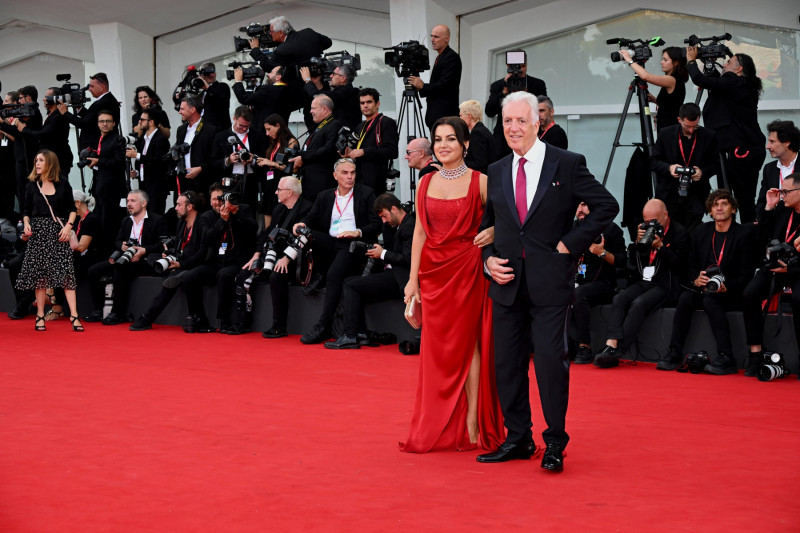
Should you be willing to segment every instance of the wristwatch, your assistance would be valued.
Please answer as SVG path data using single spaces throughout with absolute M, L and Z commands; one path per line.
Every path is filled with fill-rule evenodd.
M 601 258 L 605 258 L 608 252 L 605 250 L 600 254 L 598 254 L 598 257 Z
M 635 62 L 633 60 L 629 60 L 628 63 L 630 65 L 631 65 Z

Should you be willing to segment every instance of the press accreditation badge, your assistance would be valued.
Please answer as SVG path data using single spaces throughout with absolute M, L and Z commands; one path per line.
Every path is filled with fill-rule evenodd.
M 644 282 L 645 281 L 652 281 L 652 279 L 655 273 L 655 267 L 651 265 L 643 268 L 642 274 Z
M 274 179 L 274 172 L 272 171 L 268 171 L 266 175 L 266 180 L 269 181 L 273 179 Z
M 220 247 L 219 248 L 218 254 L 221 255 L 225 255 L 227 247 L 227 243 L 222 243 Z
M 0 146 L 4 147 L 8 146 L 9 142 L 7 137 L 4 136 L 0 142 Z
M 585 277 L 587 268 L 586 266 L 587 265 L 582 263 L 578 265 L 577 275 L 578 274 L 580 276 Z

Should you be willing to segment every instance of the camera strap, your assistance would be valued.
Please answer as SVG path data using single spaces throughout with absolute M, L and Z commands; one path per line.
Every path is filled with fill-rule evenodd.
M 363 141 L 370 129 L 375 120 L 379 118 L 382 120 L 382 114 L 377 115 L 379 116 L 374 117 L 368 122 L 365 125 L 362 129 L 359 140 L 356 147 L 359 150 Z M 379 134 L 380 124 L 380 120 L 379 121 L 378 128 L 376 131 L 376 140 L 379 147 L 381 143 Z
M 691 149 L 688 159 L 686 158 L 682 141 L 683 136 L 680 130 L 678 131 L 679 141 L 679 146 L 682 158 L 684 162 L 684 166 L 688 167 L 690 164 L 696 144 L 697 139 L 697 135 L 695 133 Z
M 716 259 L 716 265 L 720 267 L 723 256 L 725 246 L 727 239 L 727 232 L 723 242 L 718 257 L 716 253 L 715 242 L 716 231 L 713 232 L 712 239 L 712 254 Z
M 181 246 L 181 250 L 184 250 L 191 238 L 193 230 L 193 224 L 192 227 L 188 228 L 189 229 L 188 236 L 186 233 L 186 229 L 184 226 L 183 236 Z

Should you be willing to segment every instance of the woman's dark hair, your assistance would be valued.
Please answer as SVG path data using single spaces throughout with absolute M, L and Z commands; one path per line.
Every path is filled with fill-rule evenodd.
M 469 129 L 465 121 L 459 117 L 455 116 L 448 116 L 438 119 L 431 128 L 431 139 L 433 140 L 434 152 L 435 154 L 435 138 L 437 128 L 443 125 L 449 125 L 454 129 L 457 141 L 461 145 L 463 152 L 462 157 L 465 157 L 467 149 L 466 144 L 469 140 Z
M 681 82 L 686 83 L 689 77 L 686 65 L 687 64 L 684 49 L 672 46 L 664 49 L 664 51 L 673 62 L 673 68 L 671 75 Z
M 296 139 L 289 130 L 286 121 L 278 114 L 271 114 L 264 119 L 264 124 L 268 124 L 279 127 L 279 133 L 277 138 L 275 141 L 268 135 L 267 156 L 269 152 L 273 147 L 276 141 L 284 150 L 288 147 L 291 140 Z
M 132 110 L 137 113 L 141 112 L 143 109 L 138 101 L 138 94 L 141 92 L 146 92 L 151 100 L 151 106 L 161 106 L 162 102 L 159 96 L 155 93 L 153 89 L 148 86 L 140 86 L 135 89 Z
M 742 76 L 747 80 L 749 85 L 756 89 L 759 96 L 762 94 L 763 90 L 762 80 L 757 75 L 756 67 L 752 58 L 746 54 L 738 53 L 734 55 L 742 69 Z

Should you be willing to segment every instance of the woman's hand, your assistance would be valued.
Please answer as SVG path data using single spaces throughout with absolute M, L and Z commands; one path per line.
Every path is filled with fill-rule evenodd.
M 494 242 L 494 225 L 480 232 L 474 239 L 473 244 L 481 248 L 491 244 Z
M 404 303 L 408 303 L 411 299 L 411 298 L 415 298 L 418 303 L 421 303 L 421 298 L 418 281 L 409 279 L 409 281 L 406 286 L 404 290 Z
M 60 231 L 59 234 L 58 240 L 61 242 L 65 242 L 69 241 L 70 237 L 70 227 L 65 225 Z
M 32 230 L 31 226 L 29 222 L 24 222 L 23 233 L 24 235 L 28 237 L 32 236 Z

